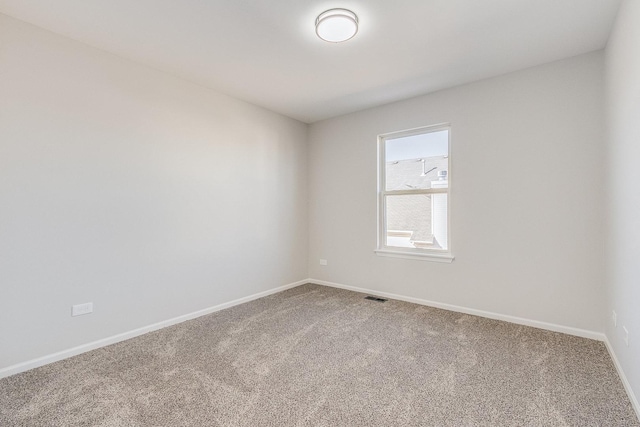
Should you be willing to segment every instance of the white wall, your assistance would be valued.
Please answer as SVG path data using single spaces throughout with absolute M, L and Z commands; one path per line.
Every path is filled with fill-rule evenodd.
M 606 50 L 606 100 L 607 133 L 605 138 L 607 150 L 607 231 L 607 306 L 606 315 L 607 323 L 606 334 L 625 373 L 637 400 L 640 396 L 640 165 L 640 1 L 626 0 L 622 5 Z M 628 329 L 630 336 L 628 348 L 623 341 L 623 325 Z M 611 319 L 612 309 L 617 312 L 618 326 L 614 329 Z
M 602 139 L 603 53 L 597 52 L 313 124 L 309 132 L 310 241 L 309 276 L 316 279 L 550 323 L 603 333 L 603 180 L 604 176 Z M 450 121 L 452 128 L 452 164 L 451 175 L 453 264 L 445 264 L 376 256 L 376 135 Z M 328 261 L 328 266 L 319 266 L 320 257 Z
M 0 368 L 307 278 L 307 240 L 306 125 L 17 21 L 0 14 Z M 95 307 L 93 315 L 70 318 L 71 304 L 93 301 Z

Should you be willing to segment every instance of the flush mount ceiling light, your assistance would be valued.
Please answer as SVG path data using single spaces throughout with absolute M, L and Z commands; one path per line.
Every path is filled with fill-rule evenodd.
M 342 42 L 350 39 L 355 36 L 358 30 L 358 18 L 356 14 L 350 10 L 337 8 L 328 10 L 319 15 L 316 20 L 316 34 L 323 40 L 334 43 Z

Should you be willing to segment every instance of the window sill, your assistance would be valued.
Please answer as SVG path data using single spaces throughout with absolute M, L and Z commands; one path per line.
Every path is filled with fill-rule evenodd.
M 401 251 L 392 250 L 384 249 L 378 249 L 374 251 L 378 256 L 393 257 L 407 259 L 412 259 L 426 261 L 445 263 L 450 263 L 454 260 L 454 256 L 450 254 L 446 253 L 441 254 L 433 253 L 424 253 Z

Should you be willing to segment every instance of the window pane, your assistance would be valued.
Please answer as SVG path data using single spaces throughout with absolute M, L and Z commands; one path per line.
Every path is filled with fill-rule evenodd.
M 384 237 L 386 246 L 413 248 L 440 249 L 446 250 L 448 245 L 447 232 L 447 193 L 442 194 L 390 195 L 385 196 L 385 216 L 386 222 L 385 227 L 386 233 Z
M 432 181 L 446 181 L 448 176 L 448 129 L 424 134 L 385 140 L 385 186 L 387 191 L 394 190 L 425 189 L 432 188 Z

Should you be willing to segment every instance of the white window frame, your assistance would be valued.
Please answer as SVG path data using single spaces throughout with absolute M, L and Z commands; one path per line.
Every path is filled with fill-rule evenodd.
M 378 195 L 377 199 L 378 213 L 377 222 L 378 226 L 377 235 L 377 246 L 375 253 L 380 256 L 384 256 L 450 263 L 455 259 L 452 253 L 451 218 L 452 161 L 451 156 L 451 127 L 449 123 L 444 123 L 396 132 L 382 134 L 378 136 Z M 448 186 L 447 190 L 436 189 L 386 190 L 386 174 L 385 151 L 386 141 L 394 139 L 439 131 L 448 130 Z M 410 248 L 387 246 L 385 237 L 387 233 L 385 216 L 386 212 L 385 205 L 386 196 L 393 195 L 428 194 L 435 194 L 437 193 L 447 193 L 447 249 Z

